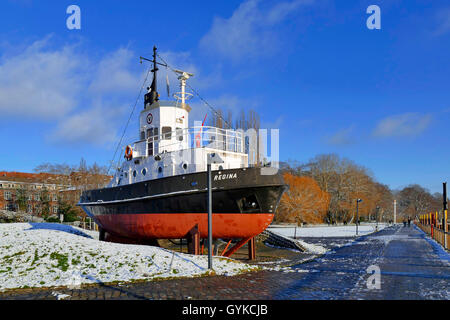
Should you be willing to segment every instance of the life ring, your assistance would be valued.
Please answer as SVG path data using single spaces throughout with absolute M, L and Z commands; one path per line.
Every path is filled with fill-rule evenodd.
M 129 145 L 127 145 L 125 152 L 125 156 L 124 156 L 128 161 L 132 159 L 133 151 L 132 152 L 132 147 Z

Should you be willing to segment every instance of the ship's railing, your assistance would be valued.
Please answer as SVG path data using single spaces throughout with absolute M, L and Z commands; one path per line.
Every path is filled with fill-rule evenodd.
M 245 140 L 244 131 L 238 130 L 226 129 L 208 126 L 197 126 L 185 129 L 177 128 L 169 132 L 159 132 L 145 139 L 135 142 L 136 154 L 138 156 L 159 154 L 159 147 L 162 143 L 165 149 L 174 149 L 178 150 L 186 148 L 209 148 L 222 151 L 226 151 L 240 153 L 245 153 Z
M 204 127 L 198 126 L 200 127 L 193 127 L 190 132 L 191 142 L 191 148 L 200 148 L 207 147 L 213 149 L 242 153 L 244 152 L 244 139 L 243 132 L 235 130 L 218 128 L 217 127 L 203 126 Z

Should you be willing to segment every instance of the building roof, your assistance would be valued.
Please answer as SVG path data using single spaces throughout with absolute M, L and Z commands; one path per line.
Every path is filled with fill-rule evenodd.
M 68 176 L 45 173 L 36 173 L 14 172 L 0 171 L 0 181 L 11 181 L 18 182 L 35 183 L 58 184 L 64 183 L 67 184 L 68 180 Z
M 74 184 L 77 185 L 77 181 L 81 179 L 86 173 L 74 172 L 69 175 L 58 174 L 42 173 L 34 173 L 16 172 L 0 171 L 0 181 L 5 181 L 40 184 L 49 184 L 62 185 L 69 186 Z M 96 183 L 105 183 L 113 177 L 109 176 L 100 174 L 91 174 L 87 173 L 88 179 L 88 180 L 95 179 Z

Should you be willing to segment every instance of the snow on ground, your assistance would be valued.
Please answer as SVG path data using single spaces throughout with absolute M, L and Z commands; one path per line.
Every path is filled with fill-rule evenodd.
M 322 225 L 318 226 L 298 227 L 296 228 L 291 226 L 273 225 L 267 229 L 278 235 L 295 241 L 297 242 L 310 253 L 317 254 L 325 254 L 330 248 L 328 247 L 339 247 L 344 244 L 339 244 L 327 243 L 327 248 L 322 245 L 323 239 L 332 238 L 347 238 L 356 236 L 356 226 L 326 226 Z M 384 224 L 378 224 L 378 228 L 375 224 L 366 224 L 358 226 L 358 236 L 366 235 L 382 229 L 387 226 Z
M 51 223 L 9 223 L 0 225 L 0 290 L 11 288 L 63 286 L 76 287 L 83 283 L 110 282 L 123 282 L 144 279 L 150 280 L 155 278 L 199 276 L 209 274 L 207 256 L 197 256 L 177 253 L 163 248 L 149 246 L 131 245 L 103 242 L 93 239 L 97 233 L 66 225 Z M 216 274 L 227 275 L 233 275 L 257 268 L 253 266 L 222 257 L 213 257 L 213 268 Z
M 304 241 L 296 239 L 295 241 L 299 243 L 302 247 L 306 249 L 308 252 L 318 254 L 322 254 L 328 251 L 327 249 L 319 245 L 310 243 L 307 243 Z
M 289 238 L 300 237 L 352 237 L 356 236 L 356 225 L 347 225 L 345 226 L 320 226 L 316 227 L 312 226 L 308 227 L 294 227 L 272 226 L 268 228 L 268 230 L 277 234 L 282 235 Z M 358 236 L 360 236 L 372 233 L 376 231 L 376 224 L 375 223 L 371 224 L 365 224 L 358 226 Z M 386 227 L 386 224 L 382 224 L 378 223 L 378 231 Z

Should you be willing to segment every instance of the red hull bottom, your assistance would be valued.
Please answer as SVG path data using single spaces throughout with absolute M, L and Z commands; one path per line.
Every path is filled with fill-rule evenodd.
M 185 238 L 189 231 L 197 224 L 200 232 L 200 237 L 204 238 L 208 237 L 207 213 L 182 213 L 178 214 L 170 213 L 164 213 L 158 214 L 152 213 L 150 214 L 127 214 L 99 215 L 95 217 L 99 226 L 107 232 L 120 237 L 143 241 L 151 239 L 178 239 Z M 239 213 L 214 213 L 212 220 L 213 238 L 247 238 L 256 236 L 267 228 L 274 218 L 274 213 L 245 214 Z

